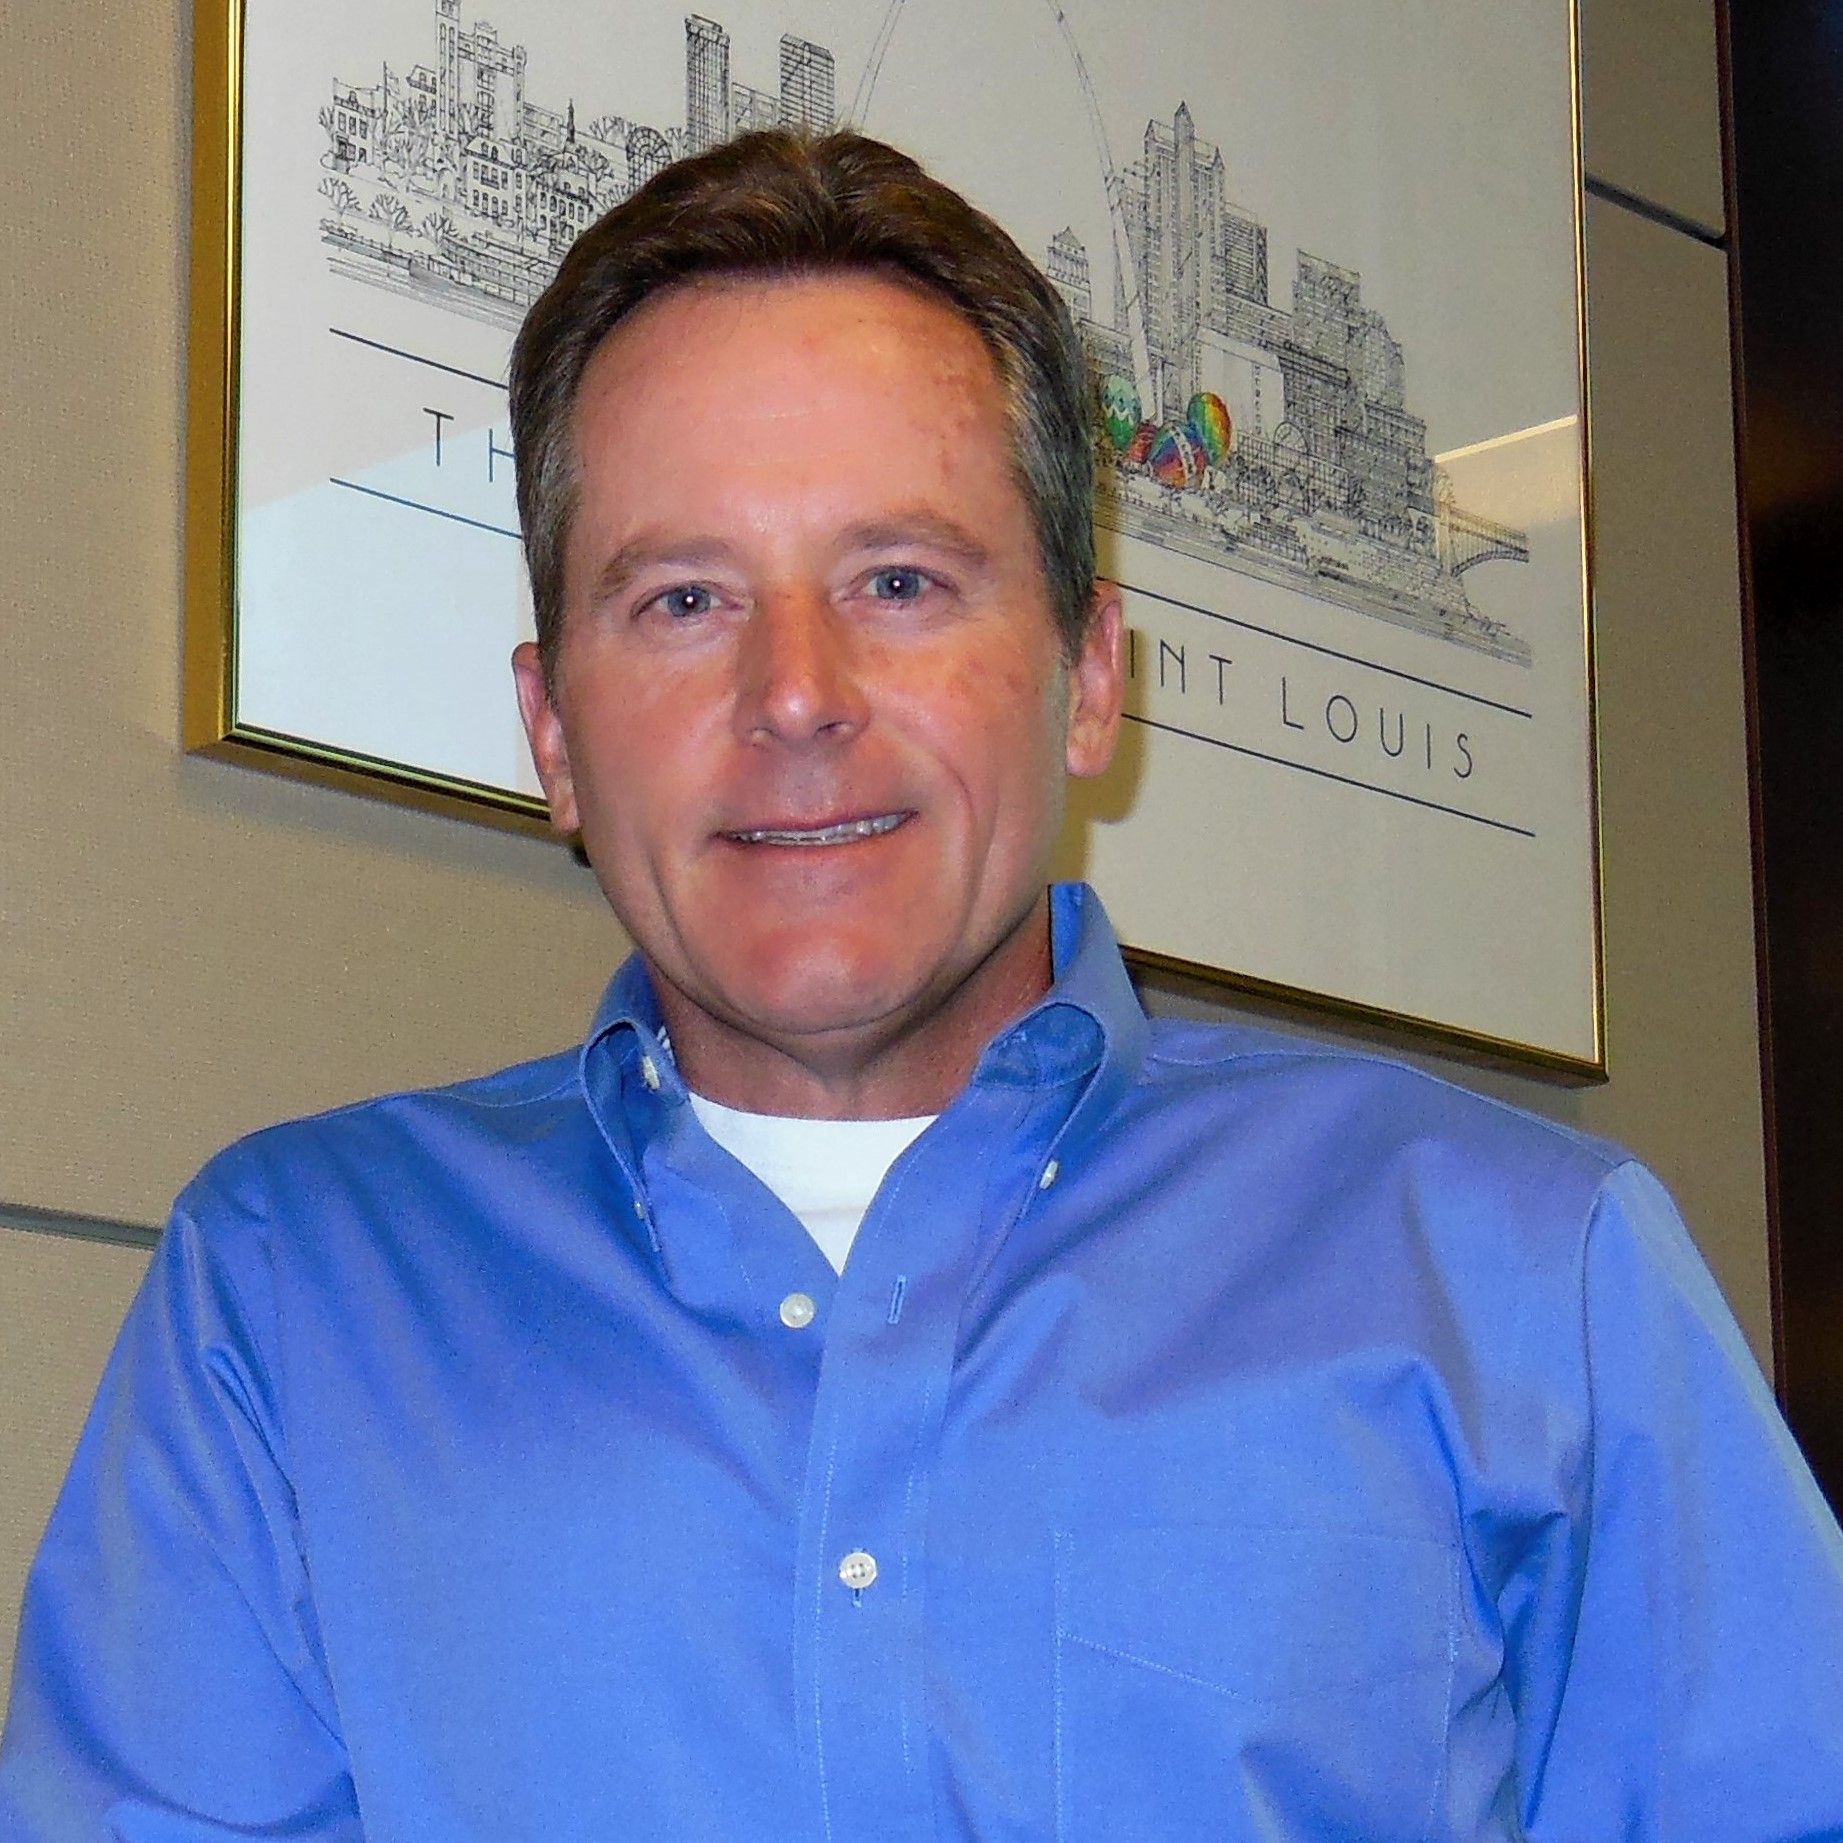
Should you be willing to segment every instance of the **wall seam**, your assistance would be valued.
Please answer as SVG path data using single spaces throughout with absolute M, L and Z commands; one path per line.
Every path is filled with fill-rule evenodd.
M 1590 196 L 1623 209 L 1645 220 L 1688 237 L 1704 246 L 1725 251 L 1728 241 L 1726 233 L 1589 172 L 1583 180 L 1584 191 Z
M 160 1230 L 155 1227 L 117 1219 L 90 1217 L 66 1212 L 0 1202 L 0 1228 L 134 1248 L 144 1251 L 151 1250 L 159 1240 Z

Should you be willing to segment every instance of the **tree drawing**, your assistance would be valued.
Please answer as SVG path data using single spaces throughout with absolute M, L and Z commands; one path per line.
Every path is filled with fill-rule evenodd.
M 387 245 L 393 248 L 395 237 L 411 228 L 413 221 L 410 213 L 400 200 L 390 193 L 381 193 L 372 199 L 369 216 L 378 223 L 384 231 Z
M 329 200 L 338 214 L 342 216 L 351 215 L 360 209 L 361 201 L 355 189 L 342 178 L 335 175 L 328 175 L 319 182 L 319 194 Z

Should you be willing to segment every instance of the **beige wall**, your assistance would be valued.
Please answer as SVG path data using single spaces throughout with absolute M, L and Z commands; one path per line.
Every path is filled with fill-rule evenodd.
M 553 847 L 179 756 L 177 747 L 188 18 L 179 0 L 122 8 L 10 0 L 0 11 L 0 239 L 0 598 L 8 647 L 0 687 L 0 1671 L 24 1568 L 111 1332 L 144 1259 L 132 1250 L 5 1226 L 8 1206 L 149 1223 L 208 1152 L 245 1128 L 384 1087 L 456 1076 L 570 1040 L 622 945 L 586 874 Z M 1769 1336 L 1722 256 L 1689 237 L 1596 201 L 1590 240 L 1611 1081 L 1596 1090 L 1471 1069 L 1419 1050 L 1416 1060 L 1637 1147 L 1676 1188 L 1758 1350 Z M 1589 170 L 1626 192 L 1716 229 L 1721 212 L 1709 6 L 1666 0 L 1584 0 Z M 1220 995 L 1162 980 L 1148 995 L 1157 1009 L 1221 1012 Z

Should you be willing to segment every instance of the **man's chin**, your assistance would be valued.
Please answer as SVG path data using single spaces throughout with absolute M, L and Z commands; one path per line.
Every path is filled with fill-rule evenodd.
M 746 1034 L 798 1053 L 803 1047 L 815 1054 L 845 1050 L 859 1042 L 874 1043 L 903 1033 L 904 1022 L 921 1008 L 921 983 L 835 968 L 826 975 L 774 983 L 733 983 L 725 993 L 727 1020 Z

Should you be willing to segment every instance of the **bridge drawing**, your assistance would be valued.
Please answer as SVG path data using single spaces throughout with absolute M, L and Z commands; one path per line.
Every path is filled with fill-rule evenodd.
M 1408 357 L 1350 269 L 1304 250 L 1296 252 L 1289 304 L 1271 298 L 1267 226 L 1229 196 L 1223 151 L 1200 135 L 1188 104 L 1145 124 L 1135 160 L 1116 161 L 1100 93 L 1061 0 L 1043 0 L 1076 82 L 1107 210 L 1109 271 L 1098 287 L 1089 253 L 1071 228 L 1049 239 L 1043 266 L 1071 310 L 1088 357 L 1096 403 L 1097 517 L 1115 532 L 1523 667 L 1533 660 L 1528 640 L 1475 604 L 1466 579 L 1483 564 L 1528 564 L 1529 535 L 1457 505 L 1450 476 L 1429 455 L 1426 423 L 1408 408 Z M 525 95 L 526 47 L 501 40 L 489 22 L 462 23 L 459 0 L 433 0 L 433 59 L 365 86 L 335 80 L 322 123 L 321 234 L 336 272 L 512 328 L 581 230 L 667 163 L 751 128 L 787 124 L 825 133 L 838 122 L 834 52 L 789 33 L 780 38 L 778 86 L 760 90 L 733 79 L 727 28 L 697 13 L 685 16 L 685 122 L 642 124 L 610 110 L 581 121 L 573 98 L 559 112 Z M 874 130 L 875 100 L 910 0 L 887 0 L 846 117 Z
M 1439 555 L 1442 566 L 1457 577 L 1480 563 L 1501 560 L 1527 564 L 1530 551 L 1526 535 L 1502 523 L 1474 513 L 1465 512 L 1447 503 L 1441 507 L 1438 523 Z

